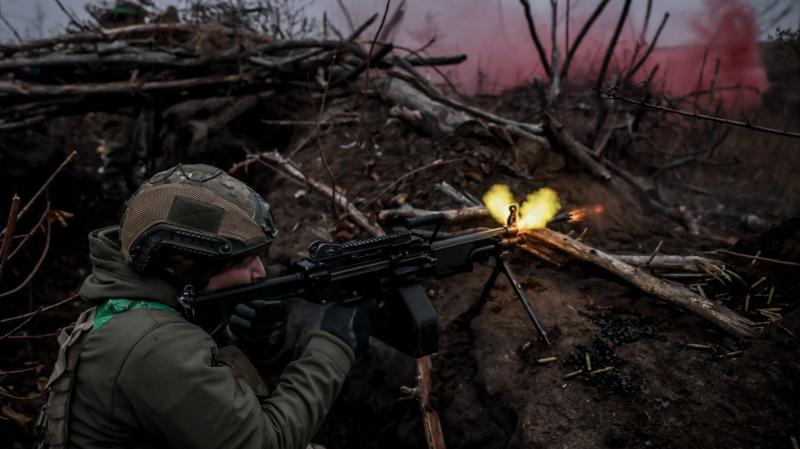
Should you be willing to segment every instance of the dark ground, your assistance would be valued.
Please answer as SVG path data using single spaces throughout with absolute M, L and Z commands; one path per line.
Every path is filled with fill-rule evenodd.
M 720 255 L 749 284 L 766 275 L 765 286 L 776 287 L 772 307 L 781 307 L 782 320 L 766 326 L 763 336 L 747 342 L 724 335 L 700 319 L 647 296 L 591 266 L 568 261 L 560 270 L 521 252 L 510 259 L 555 344 L 549 348 L 539 342 L 518 301 L 502 280 L 481 309 L 472 308 L 491 269 L 480 265 L 473 273 L 425 284 L 440 316 L 441 349 L 433 359 L 433 407 L 439 412 L 448 447 L 634 448 L 657 447 L 791 448 L 790 435 L 800 439 L 800 357 L 797 269 Z M 390 116 L 377 101 L 369 101 L 367 130 L 372 147 L 348 146 L 363 130 L 356 126 L 336 127 L 322 137 L 337 183 L 357 205 L 411 169 L 442 159 L 466 156 L 465 161 L 427 170 L 404 181 L 365 211 L 371 214 L 390 206 L 396 193 L 409 194 L 405 202 L 424 209 L 459 207 L 432 186 L 442 179 L 479 198 L 494 182 L 508 183 L 519 196 L 546 184 L 558 192 L 566 209 L 603 203 L 607 212 L 574 225 L 557 224 L 557 230 L 581 232 L 587 226 L 586 242 L 610 252 L 650 253 L 663 239 L 662 253 L 695 254 L 718 248 L 800 262 L 800 175 L 800 149 L 797 141 L 734 130 L 719 150 L 719 158 L 738 156 L 740 164 L 720 167 L 688 166 L 667 175 L 662 195 L 701 213 L 701 223 L 709 232 L 697 238 L 658 214 L 642 211 L 638 203 L 575 171 L 562 156 L 532 148 L 512 148 L 491 136 L 471 131 L 440 139 L 423 136 Z M 85 236 L 91 228 L 117 223 L 125 195 L 105 188 L 97 171 L 101 162 L 96 153 L 99 117 L 65 119 L 25 132 L 2 135 L 3 202 L 15 191 L 28 198 L 70 149 L 77 149 L 79 157 L 49 190 L 53 207 L 75 213 L 66 228 L 56 225 L 49 255 L 31 287 L 20 297 L 0 298 L 3 318 L 58 301 L 76 290 L 88 267 Z M 403 397 L 399 386 L 414 386 L 414 361 L 378 343 L 360 361 L 316 440 L 330 448 L 422 448 L 425 443 L 417 402 Z M 272 248 L 270 270 L 275 273 L 301 257 L 311 240 L 358 237 L 360 230 L 351 224 L 336 225 L 328 199 L 257 164 L 238 174 L 263 193 L 274 209 L 282 233 Z M 53 338 L 0 341 L 0 371 L 41 364 L 39 373 L 0 376 L 0 447 L 16 447 L 28 438 L 21 426 L 42 400 L 32 386 L 36 377 L 47 377 L 54 354 Z M 290 149 L 307 131 L 265 126 L 259 119 L 280 117 L 307 120 L 311 112 L 289 102 L 265 104 L 261 115 L 239 118 L 219 141 L 216 150 L 188 162 L 209 162 L 224 167 L 244 158 L 243 145 L 252 150 Z M 23 329 L 30 335 L 44 334 L 66 324 L 78 311 L 77 305 L 38 316 Z M 658 159 L 642 145 L 613 156 L 643 175 Z M 314 143 L 292 156 L 308 175 L 329 183 Z M 524 89 L 506 96 L 479 100 L 487 108 L 522 116 L 517 103 L 532 93 Z M 747 288 L 710 283 L 703 288 L 710 295 L 731 291 L 728 307 L 742 308 Z M 755 214 L 779 224 L 766 232 L 753 232 L 739 226 L 738 215 Z M 581 367 L 588 352 L 595 368 L 615 367 L 606 373 L 563 379 L 564 375 Z M 762 111 L 763 120 L 784 120 L 774 126 L 799 126 L 797 116 Z M 752 310 L 765 306 L 765 296 L 752 297 L 748 317 L 766 321 Z M 704 186 L 705 195 L 681 187 L 687 184 Z M 589 120 L 573 113 L 572 127 Z M 345 103 L 341 107 L 358 111 L 361 102 Z M 539 365 L 538 358 L 557 357 L 555 362 Z M 708 344 L 711 349 L 694 349 L 686 344 Z M 35 260 L 34 244 L 24 257 Z M 11 276 L 24 276 L 25 265 Z

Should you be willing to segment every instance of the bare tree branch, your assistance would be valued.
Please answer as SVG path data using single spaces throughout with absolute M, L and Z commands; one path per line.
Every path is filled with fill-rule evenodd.
M 792 138 L 800 138 L 800 132 L 781 130 L 755 125 L 745 116 L 745 121 L 739 121 L 718 117 L 701 114 L 653 104 L 618 95 L 612 88 L 598 91 L 604 98 L 609 99 L 619 100 L 629 104 L 640 105 L 655 110 L 707 121 L 745 128 L 755 131 Z
M 78 29 L 84 31 L 89 31 L 90 28 L 80 23 L 72 12 L 67 9 L 64 5 L 61 0 L 54 0 L 57 5 L 62 12 L 66 15 L 70 22 L 72 24 Z
M 558 0 L 550 0 L 551 6 L 551 48 L 552 52 L 550 82 L 547 98 L 548 104 L 550 104 L 555 100 L 559 93 L 560 87 L 560 75 L 559 70 L 560 58 L 560 54 L 557 39 L 557 28 Z
M 645 42 L 646 35 L 649 27 L 649 23 L 651 15 L 652 9 L 652 0 L 647 0 L 647 3 L 643 27 L 639 38 L 640 42 Z
M 352 33 L 355 29 L 354 23 L 348 9 L 346 7 L 342 1 L 343 0 L 337 0 L 337 3 L 342 11 L 348 24 L 350 30 Z
M 626 21 L 630 6 L 632 0 L 625 0 L 624 5 L 611 40 L 609 44 L 600 69 L 596 85 L 597 89 L 603 88 L 602 87 L 611 58 L 613 55 L 616 45 L 621 34 L 624 23 Z
M 661 22 L 647 50 L 628 72 L 625 76 L 626 81 L 631 79 L 641 67 L 650 55 L 655 47 L 661 33 L 666 23 L 670 16 L 669 12 L 665 13 Z
M 580 30 L 572 46 L 568 50 L 566 59 L 561 71 L 560 75 L 563 79 L 567 78 L 569 67 L 574 56 L 582 41 L 587 34 L 589 30 L 608 4 L 610 0 L 601 0 L 590 17 Z
M 552 72 L 544 49 L 537 33 L 529 2 L 528 0 L 520 0 L 523 7 L 530 34 L 535 45 L 541 62 L 549 78 L 552 77 Z
M 5 17 L 2 13 L 1 11 L 0 14 L 0 21 L 2 21 L 6 27 L 10 30 L 18 42 L 22 45 L 24 41 L 18 32 Z
M 72 151 L 67 157 L 51 175 L 17 215 L 17 219 L 21 219 L 38 198 L 47 188 L 58 174 L 62 172 L 64 169 L 77 155 L 77 151 Z M 5 227 L 0 234 L 3 235 L 9 230 Z

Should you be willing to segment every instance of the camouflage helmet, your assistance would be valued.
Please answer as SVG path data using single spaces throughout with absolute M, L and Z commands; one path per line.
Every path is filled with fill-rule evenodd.
M 153 176 L 136 191 L 127 204 L 121 223 L 121 248 L 123 257 L 139 272 L 144 272 L 167 259 L 181 258 L 209 266 L 222 266 L 225 262 L 266 251 L 277 233 L 270 207 L 260 195 L 248 186 L 219 169 L 208 165 L 178 165 Z

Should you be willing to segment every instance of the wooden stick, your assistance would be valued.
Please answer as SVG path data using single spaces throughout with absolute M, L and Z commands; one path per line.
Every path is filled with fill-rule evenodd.
M 134 34 L 165 33 L 171 33 L 175 32 L 190 33 L 196 32 L 201 25 L 190 23 L 149 23 L 109 29 L 100 29 L 94 32 L 76 33 L 69 33 L 50 38 L 14 45 L 0 45 L 0 53 L 10 54 L 17 52 L 56 46 L 60 44 L 71 44 L 75 43 L 108 41 Z M 234 29 L 217 24 L 214 25 L 217 32 L 221 31 L 227 34 L 233 34 L 250 38 L 262 42 L 271 42 L 270 38 L 260 33 L 248 32 L 241 29 Z
M 73 95 L 107 94 L 187 88 L 218 84 L 227 84 L 245 81 L 245 76 L 238 75 L 231 75 L 213 76 L 185 79 L 149 82 L 129 81 L 102 83 L 72 84 L 51 85 L 27 83 L 18 81 L 8 81 L 0 82 L 0 93 L 28 96 L 50 96 Z
M 447 160 L 436 159 L 432 163 L 418 167 L 400 176 L 368 200 L 361 206 L 365 208 L 371 205 L 378 200 L 385 194 L 390 191 L 404 180 L 422 171 L 432 168 L 459 162 L 464 161 L 468 157 L 461 157 Z
M 38 313 L 42 310 L 41 306 L 40 308 L 36 310 L 34 314 L 31 315 L 23 321 L 7 332 L 0 337 L 0 341 L 1 341 L 11 336 L 31 321 L 35 318 Z
M 552 253 L 547 247 L 530 245 L 530 243 L 523 243 L 519 245 L 521 249 L 550 264 L 558 268 L 559 268 L 563 265 L 556 260 L 555 254 Z
M 723 249 L 717 249 L 711 253 L 720 253 L 738 257 L 746 258 L 751 259 L 754 261 L 760 261 L 783 265 L 791 266 L 800 267 L 800 263 L 764 257 L 757 255 L 754 256 L 735 252 Z
M 0 293 L 0 298 L 6 297 L 18 292 L 27 285 L 38 271 L 47 255 L 49 249 L 51 236 L 51 228 L 52 222 L 48 220 L 45 230 L 45 242 L 40 257 L 27 277 L 16 287 L 10 290 Z
M 655 249 L 647 261 L 645 265 L 645 267 L 649 267 L 651 264 L 653 260 L 659 252 L 663 244 L 663 240 L 660 240 Z
M 324 195 L 330 198 L 334 197 L 333 189 L 328 185 L 307 176 L 291 161 L 284 158 L 278 151 L 260 153 L 260 157 L 277 164 L 280 168 L 293 177 L 306 183 Z M 380 235 L 384 234 L 383 230 L 375 224 L 371 223 L 368 218 L 343 196 L 341 192 L 337 191 L 335 195 L 337 205 L 345 209 L 355 222 L 368 232 L 374 235 Z
M 0 131 L 7 131 L 19 129 L 34 125 L 42 122 L 48 118 L 44 115 L 37 115 L 32 117 L 24 119 L 16 122 L 0 123 Z
M 59 307 L 73 301 L 77 300 L 80 296 L 78 294 L 74 294 L 53 304 L 43 307 L 40 309 L 20 315 L 0 319 L 0 324 L 4 324 L 10 322 L 27 319 L 28 318 L 39 313 L 42 313 Z
M 49 199 L 46 195 L 46 203 L 38 221 L 31 227 L 29 232 L 24 235 L 19 243 L 16 244 L 13 250 L 7 257 L 7 262 L 14 258 L 24 247 L 26 243 L 30 240 L 37 230 L 43 227 L 43 225 L 50 215 L 51 211 L 51 204 Z M 20 236 L 14 236 L 15 238 Z
M 2 239 L 2 243 L 0 246 L 0 279 L 2 279 L 3 268 L 7 259 L 8 253 L 11 247 L 13 237 L 16 230 L 16 226 L 18 221 L 18 214 L 20 201 L 20 197 L 14 193 L 9 212 L 6 228 L 5 227 L 6 232 Z
M 731 277 L 730 273 L 726 268 L 724 263 L 718 260 L 697 256 L 667 255 L 659 254 L 654 257 L 643 255 L 624 255 L 614 254 L 613 256 L 621 261 L 634 266 L 657 269 L 677 270 L 700 273 L 705 273 L 723 282 L 731 281 Z
M 35 372 L 38 373 L 43 367 L 43 365 L 39 365 L 32 367 L 6 371 L 0 371 L 0 376 L 16 375 Z
M 478 206 L 481 204 L 474 200 L 463 193 L 459 191 L 451 185 L 445 181 L 442 181 L 436 185 L 435 188 L 462 205 L 467 207 Z
M 430 449 L 445 449 L 445 443 L 443 433 L 438 415 L 430 403 L 429 398 L 432 388 L 431 374 L 432 364 L 430 356 L 427 356 L 417 359 L 417 376 L 418 384 L 417 393 L 420 410 L 423 416 L 423 421 L 427 444 Z

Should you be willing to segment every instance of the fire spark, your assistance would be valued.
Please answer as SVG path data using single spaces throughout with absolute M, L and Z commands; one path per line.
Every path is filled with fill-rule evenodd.
M 577 208 L 569 212 L 569 216 L 568 223 L 576 223 L 581 221 L 587 217 L 587 216 L 600 214 L 604 212 L 604 205 L 596 205 L 594 206 Z

